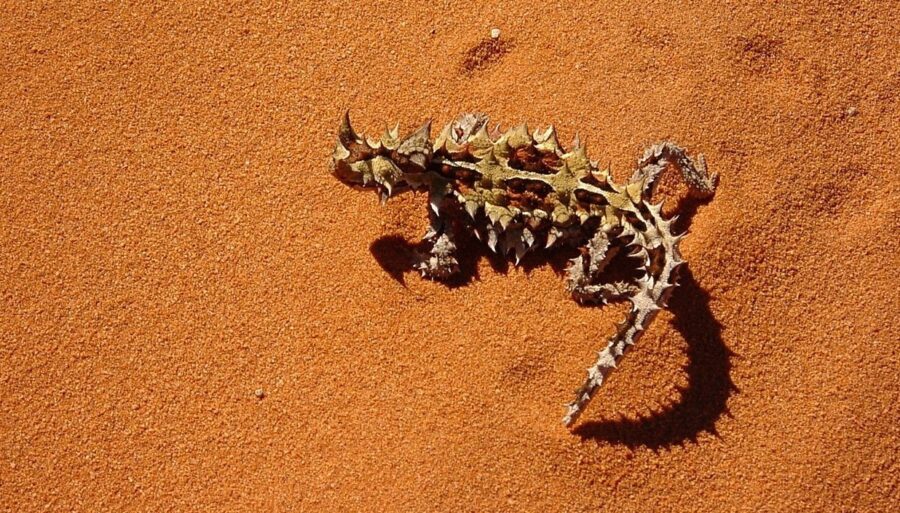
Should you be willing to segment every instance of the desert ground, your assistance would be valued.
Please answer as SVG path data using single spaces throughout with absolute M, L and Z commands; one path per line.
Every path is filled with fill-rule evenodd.
M 590 6 L 517 0 L 507 2 L 138 3 L 134 4 L 3 2 L 0 33 L 0 511 L 499 511 L 522 512 L 571 511 L 890 511 L 900 502 L 900 280 L 900 163 L 900 10 L 894 2 L 653 2 L 607 1 Z M 405 133 L 431 117 L 439 127 L 466 111 L 487 112 L 498 123 L 557 127 L 566 143 L 578 133 L 592 158 L 609 163 L 618 181 L 628 177 L 644 147 L 670 139 L 705 157 L 721 182 L 713 200 L 685 206 L 676 180 L 662 184 L 669 212 L 683 214 L 685 268 L 673 299 L 571 431 L 560 423 L 564 408 L 624 307 L 582 307 L 567 296 L 555 256 L 508 265 L 476 245 L 466 249 L 467 280 L 449 285 L 422 279 L 407 265 L 427 224 L 427 196 L 407 192 L 381 206 L 376 194 L 352 190 L 330 176 L 329 161 L 341 116 L 348 108 L 358 131 L 375 134 L 398 121 Z

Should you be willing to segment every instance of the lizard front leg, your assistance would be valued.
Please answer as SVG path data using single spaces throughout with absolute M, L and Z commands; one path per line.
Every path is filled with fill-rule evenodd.
M 452 225 L 443 221 L 434 211 L 429 210 L 429 228 L 422 240 L 430 244 L 431 248 L 427 254 L 419 254 L 419 260 L 414 267 L 425 277 L 437 280 L 446 280 L 459 273 L 459 264 L 455 256 L 457 247 L 454 241 Z

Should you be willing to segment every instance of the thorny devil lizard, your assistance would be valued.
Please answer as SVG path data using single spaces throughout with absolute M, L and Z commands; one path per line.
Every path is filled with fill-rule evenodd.
M 683 263 L 677 247 L 682 236 L 671 234 L 673 219 L 664 219 L 660 204 L 649 203 L 661 172 L 672 167 L 679 169 L 693 196 L 707 199 L 715 193 L 716 175 L 708 176 L 702 155 L 695 164 L 680 147 L 666 141 L 647 149 L 627 184 L 618 185 L 589 158 L 577 138 L 568 151 L 560 145 L 553 126 L 530 133 L 524 124 L 499 134 L 499 126 L 489 135 L 485 115 L 466 113 L 446 126 L 434 142 L 430 142 L 430 121 L 402 140 L 396 127 L 377 140 L 355 133 L 345 112 L 332 160 L 332 174 L 347 184 L 373 188 L 380 193 L 383 201 L 403 188 L 428 190 L 430 227 L 424 239 L 432 247 L 416 266 L 424 276 L 444 281 L 460 271 L 455 255 L 454 230 L 462 225 L 504 258 L 512 250 L 517 264 L 527 252 L 559 245 L 575 246 L 581 250 L 566 269 L 566 288 L 579 303 L 603 303 L 628 299 L 633 306 L 590 368 L 562 422 L 572 426 L 628 347 L 634 344 L 667 300 L 675 285 L 677 267 Z M 599 276 L 615 254 L 625 248 L 638 260 L 642 276 L 631 281 L 602 282 Z

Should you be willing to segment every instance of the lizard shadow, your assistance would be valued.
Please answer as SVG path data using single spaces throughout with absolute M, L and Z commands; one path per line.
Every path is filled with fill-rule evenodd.
M 709 308 L 710 296 L 696 281 L 689 267 L 684 265 L 679 272 L 679 286 L 670 299 L 668 308 L 674 313 L 673 325 L 687 342 L 686 354 L 688 362 L 684 369 L 688 385 L 679 388 L 680 399 L 647 416 L 583 421 L 572 432 L 582 438 L 623 445 L 632 448 L 643 446 L 655 450 L 695 440 L 703 431 L 716 434 L 715 423 L 728 409 L 727 403 L 732 394 L 738 392 L 730 376 L 732 353 L 722 341 L 722 327 Z M 404 274 L 413 270 L 416 254 L 428 251 L 424 243 L 412 243 L 397 234 L 378 238 L 369 248 L 380 265 L 394 280 L 405 286 Z M 492 252 L 472 236 L 460 233 L 457 239 L 460 274 L 444 285 L 453 288 L 464 287 L 478 278 L 478 262 L 484 257 L 496 273 L 507 274 L 512 266 L 509 260 Z M 557 274 L 564 274 L 569 259 L 578 254 L 578 249 L 556 248 L 551 251 L 529 253 L 520 264 L 526 273 L 544 265 L 550 265 Z M 681 215 L 674 225 L 674 233 L 681 233 L 687 230 L 702 201 L 681 198 L 677 210 Z M 620 265 L 614 260 L 609 267 L 623 278 L 633 271 L 628 265 Z
M 460 231 L 455 238 L 458 249 L 456 256 L 459 264 L 460 272 L 451 279 L 442 281 L 443 285 L 453 289 L 466 286 L 479 278 L 478 264 L 482 259 L 488 262 L 493 271 L 506 275 L 513 266 L 509 259 L 492 252 L 470 234 Z M 414 270 L 417 254 L 427 254 L 428 248 L 425 242 L 411 242 L 399 235 L 388 235 L 377 238 L 370 246 L 370 251 L 384 271 L 393 279 L 402 285 L 406 286 L 405 274 Z M 527 254 L 519 265 L 526 273 L 548 264 L 557 274 L 563 274 L 568 260 L 578 254 L 577 248 L 556 248 L 551 251 Z

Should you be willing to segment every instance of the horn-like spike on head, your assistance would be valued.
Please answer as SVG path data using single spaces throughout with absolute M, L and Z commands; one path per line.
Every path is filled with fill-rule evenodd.
M 593 170 L 590 165 L 589 158 L 586 153 L 586 148 L 583 144 L 575 154 L 578 161 L 578 166 L 579 170 L 577 174 L 581 178 L 585 177 L 591 174 Z
M 349 116 L 349 110 L 346 110 L 342 118 L 342 122 L 339 131 L 339 141 L 345 146 L 349 146 L 353 144 L 358 144 L 362 141 L 357 133 L 353 130 Z
M 396 149 L 399 144 L 397 133 L 399 125 L 397 125 L 394 129 L 386 128 L 385 132 L 381 137 L 380 141 L 383 146 L 388 149 Z
M 551 139 L 556 139 L 556 134 L 555 127 L 551 124 L 542 132 L 536 129 L 533 136 L 535 142 L 540 143 L 546 142 Z
M 389 135 L 394 139 L 399 139 L 399 123 L 400 122 L 396 123 L 394 127 L 388 131 Z
M 428 118 L 419 129 L 417 132 L 421 132 L 425 137 L 426 139 L 430 137 L 430 132 L 433 120 L 430 118 Z

